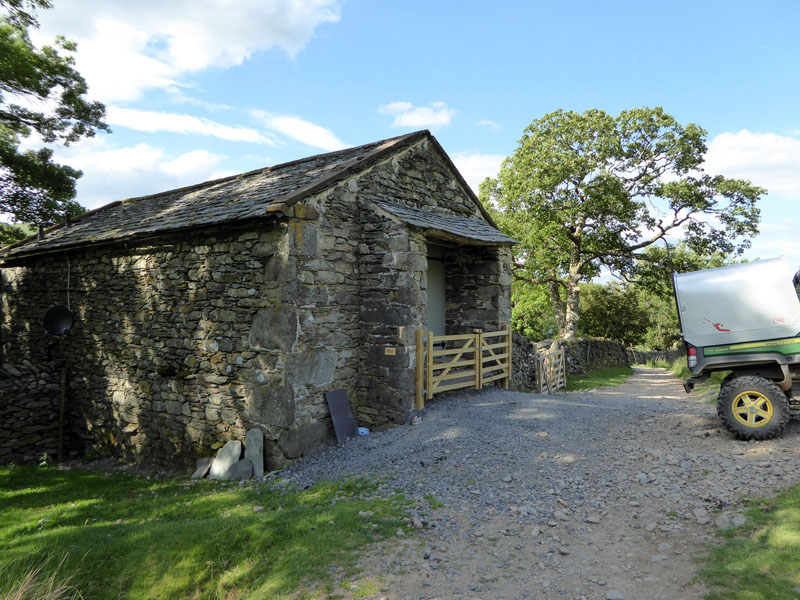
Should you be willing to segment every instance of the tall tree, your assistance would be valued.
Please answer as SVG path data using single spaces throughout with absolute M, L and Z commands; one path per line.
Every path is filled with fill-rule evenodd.
M 565 339 L 578 334 L 580 284 L 597 275 L 603 266 L 620 275 L 635 276 L 638 259 L 648 259 L 643 250 L 675 233 L 681 234 L 688 247 L 704 256 L 714 252 L 739 253 L 750 245 L 747 236 L 756 235 L 759 213 L 756 202 L 765 191 L 747 181 L 709 175 L 702 170 L 706 150 L 704 130 L 695 124 L 681 125 L 660 107 L 625 110 L 616 118 L 594 108 L 583 113 L 556 111 L 530 123 L 513 154 L 505 160 L 496 180 L 488 179 L 481 185 L 481 198 L 504 230 L 522 243 L 516 249 L 514 272 L 516 279 L 549 286 L 560 332 Z
M 109 130 L 104 121 L 105 107 L 100 103 L 87 100 L 87 83 L 74 67 L 75 43 L 58 36 L 53 46 L 35 47 L 29 38 L 29 28 L 38 26 L 35 16 L 35 9 L 52 7 L 49 0 L 0 0 L 0 110 L 0 216 L 15 222 L 50 224 L 66 213 L 79 214 L 83 210 L 75 200 L 75 183 L 81 172 L 68 166 L 58 164 L 52 160 L 53 150 L 46 147 L 35 150 L 19 148 L 25 138 L 34 138 L 46 144 L 60 144 L 66 146 L 82 138 L 93 136 L 97 130 Z M 14 236 L 13 227 L 0 227 L 0 236 Z

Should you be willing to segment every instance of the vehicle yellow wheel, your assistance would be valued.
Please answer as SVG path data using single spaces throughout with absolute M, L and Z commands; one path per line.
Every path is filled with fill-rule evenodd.
M 744 426 L 752 428 L 758 428 L 767 425 L 772 419 L 774 415 L 774 409 L 772 403 L 768 397 L 757 391 L 753 390 L 750 390 L 739 393 L 733 400 L 732 405 L 732 412 L 735 419 Z
M 772 381 L 759 376 L 730 376 L 723 381 L 717 403 L 717 411 L 725 426 L 740 439 L 749 440 L 766 440 L 780 434 L 786 426 L 790 418 L 788 396 Z

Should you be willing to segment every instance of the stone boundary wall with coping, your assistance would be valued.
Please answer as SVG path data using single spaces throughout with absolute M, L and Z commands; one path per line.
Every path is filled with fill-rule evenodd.
M 684 356 L 683 350 L 677 349 L 642 351 L 629 348 L 619 341 L 600 338 L 583 337 L 558 341 L 566 350 L 566 363 L 567 374 L 582 374 L 592 369 L 610 366 L 629 366 L 635 364 L 644 364 L 649 361 L 671 363 Z M 533 342 L 518 333 L 514 333 L 514 349 L 512 381 L 513 390 L 535 389 L 535 371 L 536 367 L 534 354 L 548 351 L 555 340 L 545 340 L 538 342 Z
M 627 353 L 630 364 L 645 364 L 649 361 L 658 362 L 662 361 L 670 364 L 679 359 L 685 357 L 685 352 L 680 349 L 654 350 L 648 351 L 644 351 L 628 348 Z
M 566 349 L 566 374 L 582 374 L 592 369 L 611 366 L 629 366 L 630 362 L 624 345 L 620 341 L 598 338 L 579 337 L 568 340 L 559 340 L 560 345 Z M 536 343 L 537 352 L 547 351 L 555 340 L 546 340 Z

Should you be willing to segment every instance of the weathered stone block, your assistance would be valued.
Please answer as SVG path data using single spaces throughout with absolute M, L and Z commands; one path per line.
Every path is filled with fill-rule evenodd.
M 253 475 L 253 465 L 249 458 L 245 458 L 231 465 L 223 475 L 219 477 L 219 479 L 226 480 L 249 480 Z
M 259 243 L 255 244 L 252 251 L 254 256 L 261 258 L 267 258 L 272 257 L 275 253 L 275 248 L 273 244 L 269 243 Z
M 247 416 L 248 420 L 270 426 L 289 428 L 293 426 L 295 421 L 296 408 L 293 390 L 291 385 L 267 384 L 263 385 L 249 385 L 246 390 Z
M 219 421 L 220 416 L 219 411 L 215 408 L 211 406 L 206 406 L 205 411 L 204 410 L 206 420 L 210 422 L 215 423 Z
M 287 380 L 294 384 L 323 386 L 333 382 L 337 360 L 337 352 L 332 350 L 321 350 L 319 351 L 310 351 L 294 355 L 290 355 L 287 367 Z
M 296 458 L 317 448 L 322 441 L 328 436 L 328 429 L 325 423 L 317 422 L 284 432 L 279 439 L 279 444 L 283 454 L 289 458 Z
M 249 331 L 248 342 L 250 348 L 256 350 L 280 350 L 289 353 L 297 340 L 298 328 L 297 315 L 293 309 L 275 307 L 260 310 L 256 313 Z
M 374 323 L 385 326 L 394 326 L 409 325 L 412 323 L 411 318 L 411 312 L 410 308 L 404 307 L 390 308 L 381 310 L 363 311 L 359 314 L 360 319 L 366 323 Z

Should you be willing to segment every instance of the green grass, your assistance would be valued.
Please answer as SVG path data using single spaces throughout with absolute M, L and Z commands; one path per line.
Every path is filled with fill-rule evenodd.
M 440 508 L 445 506 L 445 504 L 437 499 L 433 494 L 427 494 L 423 496 L 431 509 L 435 509 Z
M 752 501 L 747 511 L 748 523 L 739 529 L 723 531 L 720 535 L 726 538 L 724 544 L 712 550 L 706 559 L 699 575 L 713 590 L 706 598 L 710 600 L 785 600 L 800 597 L 796 590 L 800 585 L 800 486 L 795 486 L 784 491 L 772 500 Z
M 566 389 L 569 391 L 591 389 L 618 385 L 624 382 L 629 376 L 633 374 L 633 369 L 629 367 L 604 367 L 589 371 L 584 374 L 567 376 L 567 385 Z
M 86 599 L 170 599 L 326 598 L 303 589 L 333 590 L 335 574 L 351 576 L 359 547 L 394 535 L 398 529 L 411 530 L 405 518 L 408 501 L 400 495 L 380 499 L 375 480 L 352 480 L 322 483 L 308 490 L 277 491 L 265 485 L 183 480 L 150 480 L 132 475 L 39 467 L 0 467 L 0 578 L 3 582 L 0 600 L 14 597 L 6 594 L 10 587 L 21 583 L 32 570 L 39 569 L 40 580 L 60 572 Z M 264 506 L 263 511 L 255 512 L 254 506 Z

